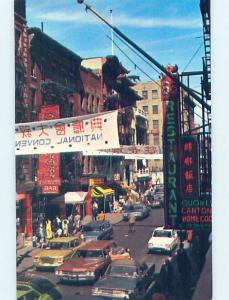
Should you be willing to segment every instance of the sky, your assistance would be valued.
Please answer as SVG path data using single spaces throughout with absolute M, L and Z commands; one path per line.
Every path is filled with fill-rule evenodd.
M 86 0 L 85 2 L 91 6 L 109 21 L 111 20 L 111 15 L 110 10 L 112 10 L 112 21 L 115 26 L 162 65 L 171 64 L 177 64 L 181 73 L 183 70 L 190 71 L 202 69 L 202 58 L 204 51 L 202 33 L 202 21 L 199 6 L 199 0 L 165 0 L 161 1 L 157 0 Z M 77 3 L 77 0 L 43 0 L 37 1 L 31 0 L 27 0 L 27 21 L 29 27 L 41 27 L 41 21 L 44 25 L 44 32 L 76 53 L 83 58 L 103 56 L 110 55 L 112 50 L 110 36 L 111 38 L 111 29 L 99 20 L 90 12 L 85 11 L 84 5 Z M 114 41 L 123 52 L 121 52 L 114 44 L 114 53 L 126 68 L 131 71 L 130 75 L 139 75 L 142 81 L 158 80 L 158 73 L 135 54 L 116 37 L 114 37 Z M 199 79 L 195 78 L 191 83 L 193 89 L 199 89 Z M 188 67 L 185 69 L 186 66 L 198 48 L 200 49 Z M 139 66 L 147 75 L 138 70 Z

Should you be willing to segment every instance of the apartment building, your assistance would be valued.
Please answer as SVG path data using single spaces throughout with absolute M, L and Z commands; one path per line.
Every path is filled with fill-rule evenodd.
M 136 84 L 133 88 L 138 94 L 143 99 L 138 101 L 137 102 L 137 108 L 143 110 L 147 113 L 148 117 L 148 143 L 149 145 L 157 147 L 160 153 L 162 153 L 163 144 L 162 143 L 163 121 L 163 111 L 161 97 L 161 92 L 160 83 L 156 83 L 151 81 L 147 82 L 140 82 Z M 161 172 L 163 168 L 163 160 L 153 160 L 149 162 L 149 167 L 151 172 Z

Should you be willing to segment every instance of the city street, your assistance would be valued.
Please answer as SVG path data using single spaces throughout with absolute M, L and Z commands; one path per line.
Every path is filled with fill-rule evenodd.
M 159 272 L 161 264 L 165 261 L 166 255 L 159 255 L 147 254 L 147 243 L 154 228 L 158 226 L 163 225 L 164 216 L 163 215 L 163 209 L 152 209 L 149 217 L 141 221 L 136 221 L 136 232 L 128 234 L 128 222 L 124 222 L 122 221 L 114 226 L 114 239 L 117 244 L 130 248 L 131 254 L 133 258 L 139 261 L 147 261 L 154 262 L 156 266 L 156 272 Z M 90 294 L 91 286 L 87 285 L 82 286 L 58 284 L 64 296 L 65 295 L 85 295 Z M 25 270 L 27 272 L 42 275 L 47 277 L 56 283 L 56 279 L 54 273 L 46 272 L 39 272 L 34 269 L 32 265 L 34 259 L 30 256 L 24 259 L 18 268 L 18 272 Z M 35 255 L 41 249 L 36 249 L 32 251 L 31 255 Z

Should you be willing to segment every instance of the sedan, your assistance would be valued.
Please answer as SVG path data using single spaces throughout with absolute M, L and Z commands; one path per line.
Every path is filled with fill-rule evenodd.
M 96 240 L 107 240 L 112 239 L 113 233 L 113 228 L 109 221 L 104 220 L 106 221 L 96 221 L 90 222 L 82 226 L 82 239 L 87 242 L 89 241 Z
M 163 252 L 171 254 L 172 251 L 178 246 L 179 240 L 177 232 L 173 229 L 169 229 L 162 227 L 157 227 L 153 232 L 152 236 L 148 242 L 148 249 L 149 253 L 152 252 Z
M 126 221 L 129 219 L 129 214 L 132 212 L 134 212 L 136 219 L 136 220 L 140 220 L 145 218 L 149 216 L 150 212 L 150 208 L 144 204 L 138 203 L 136 203 L 136 204 L 128 206 L 127 205 L 124 209 L 123 216 L 123 220 Z

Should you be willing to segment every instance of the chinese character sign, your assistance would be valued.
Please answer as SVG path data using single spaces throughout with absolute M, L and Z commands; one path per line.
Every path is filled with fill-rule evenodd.
M 197 139 L 193 136 L 186 136 L 181 138 L 181 194 L 182 198 L 198 198 L 199 196 L 199 166 L 198 157 L 199 159 L 198 150 L 198 146 Z
M 59 193 L 59 186 L 61 185 L 60 174 L 60 155 L 61 154 L 56 153 L 45 154 L 39 154 L 38 175 L 38 185 L 42 185 L 42 193 L 46 194 L 55 193 Z M 39 115 L 39 121 L 46 120 L 59 119 L 59 105 L 46 105 L 41 107 L 41 112 Z M 42 124 L 38 127 L 40 132 L 38 137 L 46 137 L 50 135 L 47 131 L 47 127 Z
M 75 152 L 80 151 L 116 148 L 120 147 L 119 142 L 117 122 L 117 115 L 118 111 L 114 111 L 110 112 L 105 112 L 96 114 L 77 117 L 59 119 L 28 123 L 17 124 L 15 128 L 16 134 L 16 155 L 37 154 L 71 152 Z M 42 117 L 44 114 L 40 113 Z M 46 114 L 51 115 L 46 112 Z

